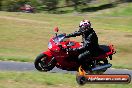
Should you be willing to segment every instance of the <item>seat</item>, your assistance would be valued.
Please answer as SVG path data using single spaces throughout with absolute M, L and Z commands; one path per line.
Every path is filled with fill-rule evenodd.
M 99 45 L 99 48 L 106 53 L 106 52 L 110 52 L 110 50 L 109 46 L 105 45 Z

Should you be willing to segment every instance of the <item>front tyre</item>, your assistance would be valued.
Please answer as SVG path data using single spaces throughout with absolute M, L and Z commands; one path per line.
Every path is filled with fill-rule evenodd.
M 56 65 L 56 60 L 55 59 L 51 59 L 49 62 L 48 56 L 44 54 L 39 54 L 36 58 L 34 62 L 35 67 L 39 71 L 43 71 L 44 72 L 52 70 L 55 66 Z M 52 61 L 51 61 L 52 60 Z M 52 62 L 52 63 L 51 63 Z

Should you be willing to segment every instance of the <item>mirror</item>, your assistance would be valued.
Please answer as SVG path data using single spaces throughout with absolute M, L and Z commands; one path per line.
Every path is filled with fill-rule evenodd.
M 59 30 L 58 26 L 57 28 L 56 26 L 54 29 L 55 32 L 58 32 Z

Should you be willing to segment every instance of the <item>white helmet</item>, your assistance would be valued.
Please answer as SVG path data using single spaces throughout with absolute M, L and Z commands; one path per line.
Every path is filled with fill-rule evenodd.
M 87 28 L 91 28 L 91 24 L 90 21 L 86 20 L 84 20 L 80 22 L 79 27 Z

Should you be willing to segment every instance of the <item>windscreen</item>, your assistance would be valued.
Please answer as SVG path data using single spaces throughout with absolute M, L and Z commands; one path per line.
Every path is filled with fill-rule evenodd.
M 63 34 L 59 34 L 61 35 L 57 35 L 57 36 L 53 38 L 53 41 L 58 44 L 58 43 L 63 41 L 65 39 L 65 35 Z

